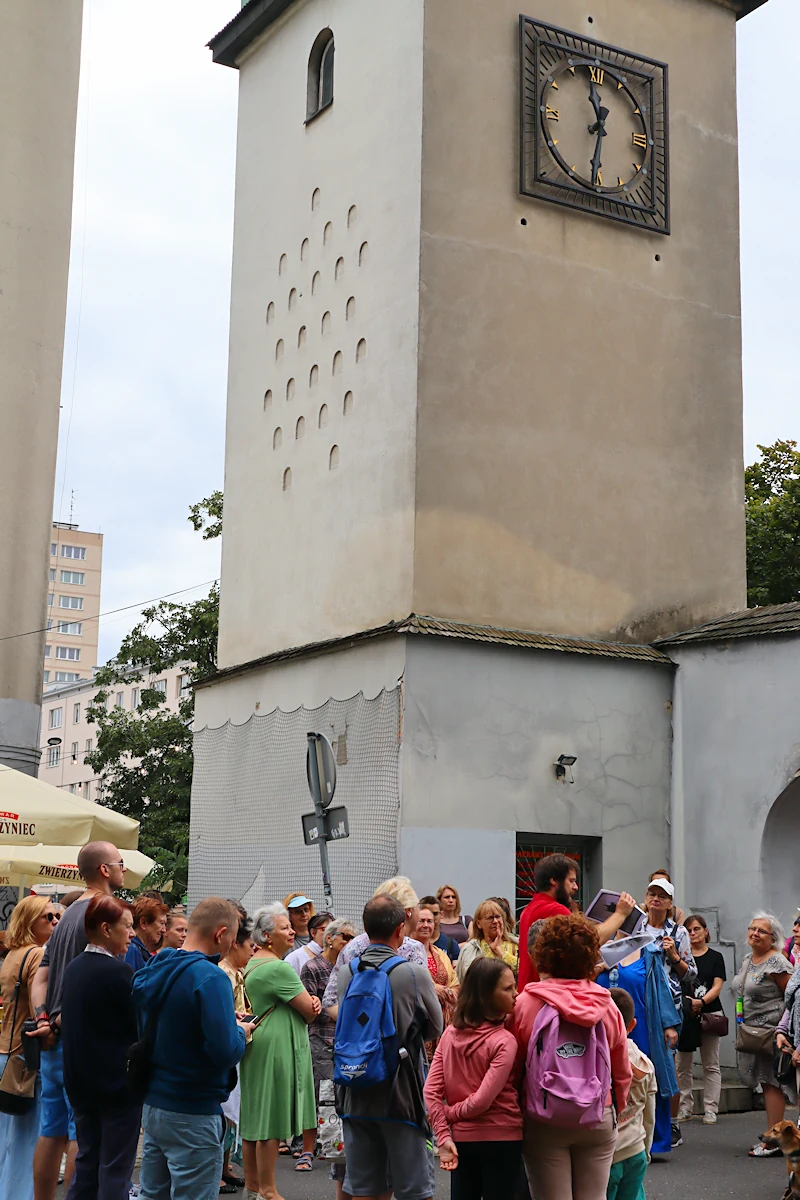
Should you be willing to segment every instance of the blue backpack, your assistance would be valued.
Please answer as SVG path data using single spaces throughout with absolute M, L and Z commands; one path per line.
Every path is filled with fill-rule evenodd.
M 392 956 L 375 968 L 355 958 L 351 964 L 352 977 L 339 1008 L 334 1041 L 334 1084 L 356 1089 L 373 1087 L 395 1077 L 399 1063 L 399 1051 L 389 977 L 391 970 L 407 961 L 398 956 Z

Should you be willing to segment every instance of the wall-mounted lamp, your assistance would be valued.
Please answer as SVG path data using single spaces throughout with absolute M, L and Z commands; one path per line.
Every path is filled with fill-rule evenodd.
M 563 783 L 567 781 L 572 784 L 574 779 L 571 769 L 577 761 L 577 756 L 560 754 L 554 765 L 556 778 L 558 782 Z

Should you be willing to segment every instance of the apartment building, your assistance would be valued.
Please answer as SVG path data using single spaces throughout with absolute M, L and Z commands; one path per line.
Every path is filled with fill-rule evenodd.
M 47 782 L 88 799 L 98 799 L 98 778 L 84 759 L 96 747 L 97 725 L 87 723 L 86 712 L 98 691 L 98 685 L 89 678 L 51 685 L 43 695 L 38 776 Z M 138 708 L 143 687 L 153 687 L 163 693 L 165 707 L 174 712 L 189 686 L 189 676 L 185 666 L 176 666 L 156 676 L 148 676 L 144 681 L 113 685 L 105 706 L 131 711 Z
M 53 522 L 52 526 L 47 603 L 47 628 L 43 676 L 45 691 L 52 684 L 62 685 L 92 679 L 93 668 L 97 666 L 103 542 L 103 534 L 83 531 L 75 523 Z

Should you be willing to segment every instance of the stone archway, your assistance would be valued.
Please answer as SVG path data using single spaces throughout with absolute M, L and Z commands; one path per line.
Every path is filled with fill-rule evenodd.
M 765 823 L 761 847 L 761 875 L 763 882 L 763 892 L 767 908 L 778 916 L 789 933 L 792 919 L 800 906 L 800 865 L 797 860 L 800 849 L 800 778 L 795 778 L 784 790 L 772 805 Z

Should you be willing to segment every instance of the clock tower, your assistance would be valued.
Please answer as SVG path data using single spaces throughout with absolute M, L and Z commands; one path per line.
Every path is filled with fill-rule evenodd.
M 485 829 L 486 779 L 494 775 L 492 821 L 505 831 L 532 829 L 572 835 L 582 823 L 563 800 L 532 816 L 526 786 L 504 806 L 504 788 L 575 752 L 570 734 L 551 747 L 544 734 L 509 776 L 506 750 L 480 758 L 508 718 L 510 746 L 553 726 L 552 704 L 567 667 L 542 700 L 515 698 L 500 678 L 508 652 L 490 651 L 461 678 L 454 641 L 445 664 L 418 634 L 539 646 L 662 662 L 650 642 L 745 605 L 735 27 L 758 0 L 538 0 L 521 13 L 519 0 L 250 0 L 210 44 L 215 61 L 240 72 L 218 677 L 197 693 L 197 728 L 229 729 L 229 742 L 197 747 L 209 806 L 244 762 L 245 723 L 257 712 L 298 713 L 298 730 L 317 728 L 306 710 L 403 684 L 396 724 L 406 739 L 418 718 L 416 750 L 403 751 L 401 826 Z M 652 769 L 661 782 L 608 819 L 615 831 L 629 819 L 642 833 L 634 852 L 665 859 L 664 763 Z M 431 712 L 453 713 L 473 687 L 477 727 L 443 780 L 419 782 L 445 755 Z M 640 696 L 630 692 L 631 722 L 655 713 L 640 743 L 656 747 L 668 695 Z M 593 696 L 590 712 L 619 710 L 620 696 L 575 680 L 572 696 Z M 582 828 L 605 838 L 597 787 Z M 603 854 L 630 856 L 632 843 L 610 834 Z M 412 652 L 431 690 L 415 692 Z

